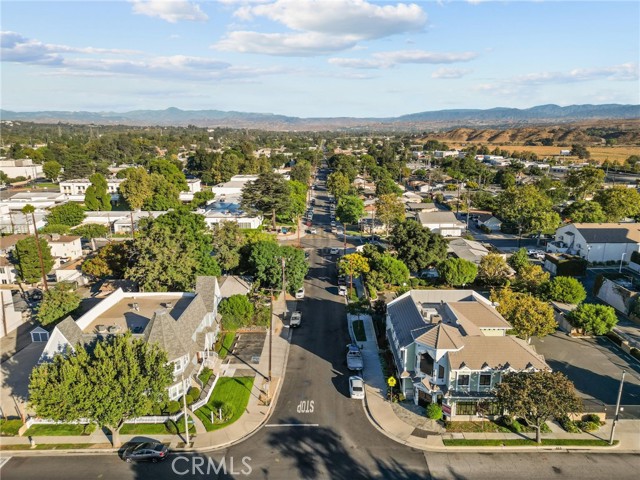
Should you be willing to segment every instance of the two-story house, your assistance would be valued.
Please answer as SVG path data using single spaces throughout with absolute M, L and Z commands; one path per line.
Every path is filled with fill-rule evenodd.
M 156 343 L 167 352 L 169 361 L 174 365 L 174 379 L 168 390 L 170 400 L 176 400 L 194 384 L 192 380 L 211 357 L 215 356 L 214 347 L 220 326 L 217 311 L 221 296 L 216 277 L 198 277 L 195 293 L 173 292 L 124 292 L 121 288 L 115 291 L 75 321 L 69 316 L 54 328 L 40 358 L 40 362 L 50 361 L 57 354 L 65 352 L 79 344 L 85 345 L 112 335 L 122 334 L 128 331 L 135 337 L 151 343 Z
M 402 393 L 408 398 L 413 398 L 416 404 L 440 403 L 448 420 L 466 420 L 476 415 L 478 402 L 486 399 L 491 406 L 490 413 L 497 413 L 497 406 L 491 403 L 495 386 L 499 383 L 503 374 L 515 371 L 533 371 L 550 369 L 543 357 L 537 354 L 522 340 L 505 333 L 512 327 L 496 310 L 489 301 L 474 291 L 466 290 L 412 290 L 388 303 L 386 323 L 387 337 L 393 354 Z
M 628 261 L 634 251 L 640 251 L 640 223 L 571 223 L 558 228 L 553 242 L 548 242 L 547 251 L 554 253 L 566 253 L 580 256 L 589 262 Z

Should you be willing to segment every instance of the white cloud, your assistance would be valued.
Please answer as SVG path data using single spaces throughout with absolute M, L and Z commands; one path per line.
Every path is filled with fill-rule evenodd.
M 89 76 L 96 77 L 130 75 L 157 78 L 170 78 L 199 81 L 222 79 L 234 79 L 251 78 L 263 75 L 281 74 L 284 70 L 280 67 L 258 68 L 231 65 L 229 63 L 206 57 L 179 55 L 157 57 L 149 56 L 145 57 L 141 52 L 87 47 L 80 48 L 63 45 L 45 44 L 37 40 L 29 39 L 15 32 L 1 32 L 0 39 L 2 61 L 5 62 L 44 66 L 52 68 L 46 75 L 67 76 Z M 138 54 L 136 58 L 128 58 L 133 54 Z
M 342 67 L 352 68 L 367 69 L 390 68 L 398 64 L 447 64 L 470 61 L 477 58 L 478 54 L 474 52 L 464 52 L 456 53 L 452 52 L 440 53 L 432 52 L 421 50 L 403 50 L 401 51 L 379 52 L 374 54 L 368 59 L 334 58 L 329 59 L 329 63 Z
M 208 16 L 201 10 L 200 6 L 192 2 L 185 0 L 129 0 L 133 5 L 133 13 L 144 15 L 151 17 L 157 17 L 168 22 L 173 23 L 184 20 L 187 21 L 204 21 L 208 20 Z
M 541 72 L 511 77 L 498 82 L 479 84 L 472 89 L 483 92 L 504 94 L 505 92 L 516 94 L 536 86 L 556 84 L 567 84 L 594 81 L 598 80 L 617 81 L 638 81 L 640 78 L 640 72 L 638 64 L 630 62 L 622 64 L 604 67 L 598 67 L 578 69 L 574 69 L 563 72 Z
M 312 56 L 325 54 L 343 50 L 354 46 L 358 40 L 351 37 L 336 37 L 313 33 L 282 34 L 278 33 L 261 33 L 249 31 L 238 31 L 230 33 L 227 37 L 216 44 L 215 48 L 219 50 L 246 53 L 255 53 L 282 56 Z
M 457 79 L 469 74 L 472 70 L 467 69 L 443 68 L 441 68 L 432 73 L 431 77 L 435 79 Z
M 240 20 L 251 20 L 258 16 L 286 26 L 290 31 L 282 33 L 268 33 L 241 31 L 233 31 L 212 47 L 222 50 L 279 55 L 302 56 L 323 54 L 355 47 L 358 42 L 382 38 L 402 33 L 422 30 L 426 24 L 427 15 L 417 4 L 375 5 L 364 0 L 278 0 L 267 4 L 250 4 L 239 7 L 233 14 Z

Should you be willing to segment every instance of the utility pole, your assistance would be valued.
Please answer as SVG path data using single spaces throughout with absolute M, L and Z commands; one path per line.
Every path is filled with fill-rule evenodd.
M 286 298 L 286 284 L 285 271 L 286 261 L 284 257 L 281 258 L 282 276 L 282 291 L 283 299 L 285 307 L 283 315 L 283 320 L 285 319 L 288 312 L 287 313 Z
M 190 438 L 188 420 L 187 408 L 186 399 L 186 394 L 184 382 L 184 376 L 182 373 L 181 379 L 182 377 L 183 394 L 183 398 L 184 418 L 186 437 L 186 446 L 188 447 L 190 443 Z
M 614 435 L 616 423 L 617 423 L 620 409 L 621 398 L 626 371 L 623 369 L 622 373 L 618 394 L 616 406 L 615 415 L 612 422 L 611 434 L 610 435 L 609 444 L 613 446 L 614 439 Z
M 270 307 L 269 330 L 269 347 L 268 370 L 268 381 L 270 386 L 272 375 L 272 346 L 273 330 L 272 325 L 273 321 L 273 308 L 275 297 L 274 299 L 273 289 L 270 289 Z
M 133 213 L 130 209 L 130 216 L 131 232 L 132 238 L 135 238 L 135 231 L 134 224 Z

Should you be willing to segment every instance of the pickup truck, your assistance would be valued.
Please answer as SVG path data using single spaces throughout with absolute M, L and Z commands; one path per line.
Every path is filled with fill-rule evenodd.
M 360 349 L 357 345 L 350 344 L 346 347 L 348 348 L 346 357 L 347 359 L 347 366 L 349 370 L 359 371 L 363 369 L 363 362 L 362 355 Z
M 290 320 L 290 324 L 289 324 L 291 328 L 299 327 L 301 324 L 301 320 L 302 316 L 300 311 L 294 311 L 291 316 Z

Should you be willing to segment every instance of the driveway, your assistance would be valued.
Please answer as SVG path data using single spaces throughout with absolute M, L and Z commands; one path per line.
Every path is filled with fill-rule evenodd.
M 28 383 L 30 374 L 37 362 L 45 346 L 46 342 L 32 343 L 8 359 L 2 362 L 0 366 L 0 379 L 1 383 L 0 400 L 0 407 L 4 415 L 9 416 L 19 416 L 16 404 L 18 403 L 22 409 L 23 413 L 25 413 L 28 390 Z
M 266 331 L 253 333 L 237 333 L 232 351 L 228 353 L 225 361 L 229 363 L 232 368 L 226 370 L 230 376 L 253 376 L 257 371 L 257 367 L 265 343 Z
M 621 418 L 640 418 L 640 363 L 615 345 L 606 337 L 583 339 L 572 338 L 563 333 L 557 332 L 541 339 L 533 338 L 532 343 L 538 353 L 544 355 L 545 359 L 554 371 L 561 371 L 573 381 L 578 392 L 585 400 L 585 408 L 600 406 L 599 411 L 604 405 L 609 416 L 613 412 L 623 369 L 627 372 L 624 385 L 621 404 L 626 407 Z

